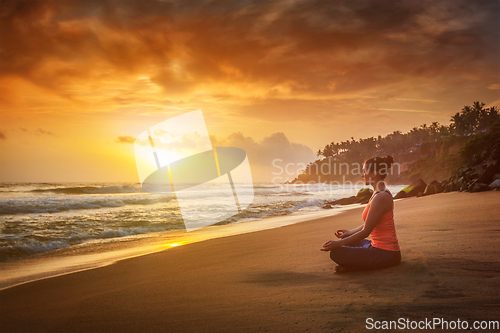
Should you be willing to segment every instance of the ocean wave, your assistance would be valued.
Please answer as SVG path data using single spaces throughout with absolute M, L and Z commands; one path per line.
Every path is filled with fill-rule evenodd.
M 63 241 L 53 241 L 51 242 L 42 243 L 36 242 L 37 243 L 16 244 L 4 246 L 0 246 L 0 262 L 3 262 L 22 257 L 24 257 L 54 250 L 70 246 L 69 242 Z
M 307 192 L 281 192 L 276 193 L 271 193 L 267 195 L 274 196 L 281 196 L 285 197 L 292 196 L 310 196 L 314 194 Z
M 124 186 L 116 185 L 112 185 L 108 186 L 88 186 L 66 187 L 59 187 L 44 189 L 37 189 L 31 190 L 31 192 L 38 193 L 45 193 L 47 192 L 65 194 L 107 194 L 130 193 L 144 193 L 141 187 L 130 185 L 122 185 Z
M 109 240 L 111 239 L 157 232 L 174 229 L 179 229 L 182 227 L 180 226 L 165 225 L 160 227 L 146 227 L 124 228 L 103 230 L 102 232 L 94 234 L 87 234 L 75 235 L 65 240 L 52 240 L 44 242 L 36 241 L 30 241 L 19 243 L 0 246 L 0 262 L 10 261 L 11 260 L 64 248 L 74 245 L 81 244 L 90 241 Z M 7 240 L 1 240 L 4 242 Z
M 173 196 L 160 195 L 162 196 L 144 197 L 137 198 L 135 197 L 108 198 L 110 197 L 99 198 L 91 197 L 84 197 L 80 200 L 76 200 L 52 197 L 48 198 L 16 198 L 4 200 L 0 203 L 0 215 L 30 214 L 37 213 L 55 213 L 74 210 L 81 210 L 107 208 L 120 207 L 128 205 L 150 205 L 158 203 L 166 203 L 173 199 Z
M 254 186 L 249 186 L 247 187 L 252 187 L 254 189 L 268 189 L 281 188 L 281 186 L 273 185 L 269 185 L 265 186 L 253 185 Z M 246 187 L 248 186 L 244 186 L 242 187 Z
M 117 238 L 130 236 L 144 234 L 154 232 L 159 232 L 167 230 L 178 229 L 184 228 L 180 224 L 176 227 L 173 225 L 167 225 L 169 226 L 155 227 L 146 228 L 148 227 L 125 228 L 117 229 L 111 229 L 102 231 L 98 237 L 93 237 L 96 239 L 102 239 Z
M 288 215 L 296 212 L 303 208 L 310 207 L 319 207 L 329 200 L 319 199 L 313 199 L 311 200 L 291 200 L 289 201 L 285 200 L 271 203 L 267 202 L 263 202 L 259 204 L 252 204 L 241 212 L 217 224 L 226 224 L 238 222 L 239 220 L 244 219 L 258 220 L 269 217 L 282 216 Z

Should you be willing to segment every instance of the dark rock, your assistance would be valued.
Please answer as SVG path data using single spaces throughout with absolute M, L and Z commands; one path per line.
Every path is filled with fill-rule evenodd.
M 465 182 L 464 177 L 460 177 L 457 181 L 455 187 L 457 191 L 461 191 L 466 187 L 466 183 Z
M 464 182 L 461 184 L 460 190 L 458 191 L 466 191 L 468 188 L 468 183 Z
M 497 188 L 486 184 L 491 184 L 496 180 L 500 180 L 500 141 L 495 139 L 495 143 L 489 145 L 478 150 L 471 158 L 466 165 L 462 165 L 454 174 L 450 176 L 448 180 L 440 182 L 434 181 L 423 189 L 415 190 L 411 193 L 412 188 L 405 188 L 406 196 L 411 196 L 418 195 L 418 192 L 422 191 L 424 196 L 441 192 L 466 191 L 477 192 Z M 402 197 L 405 195 L 401 192 L 395 198 Z
M 490 188 L 496 189 L 500 189 L 500 179 L 497 179 L 495 180 L 490 184 L 489 185 Z
M 481 152 L 480 159 L 482 161 L 487 157 L 488 153 L 489 152 L 485 149 Z
M 425 190 L 424 189 L 423 195 L 431 195 L 436 193 L 435 191 L 435 187 L 428 185 Z
M 480 174 L 484 172 L 485 170 L 486 164 L 484 163 L 482 164 L 477 165 L 471 169 L 475 172 L 475 173 Z
M 471 170 L 465 173 L 467 174 L 464 175 L 464 179 L 468 180 L 472 179 L 479 178 L 479 172 L 478 174 L 475 170 Z
M 414 181 L 413 181 L 406 187 L 402 190 L 406 193 L 406 197 L 408 197 L 417 196 L 419 192 L 424 192 L 427 186 L 427 185 L 422 179 L 418 179 Z
M 325 209 L 329 209 L 333 207 L 335 205 L 347 205 L 357 203 L 363 204 L 368 203 L 369 200 L 373 194 L 373 190 L 369 188 L 363 188 L 358 191 L 358 192 L 356 196 L 352 196 L 347 198 L 344 198 L 326 203 L 323 207 Z
M 355 197 L 357 196 L 350 196 L 352 197 L 344 198 L 326 203 L 323 207 L 325 208 L 328 205 L 332 206 L 335 205 L 344 205 L 353 204 L 357 202 L 358 198 Z
M 443 190 L 441 191 L 444 192 L 445 190 L 445 188 L 448 183 L 448 181 L 443 181 L 439 184 L 441 184 Z
M 465 166 L 464 166 L 460 168 L 459 169 L 457 173 L 457 175 L 459 178 L 463 176 L 463 174 L 464 176 L 468 168 Z
M 444 186 L 439 182 L 435 180 L 434 180 L 426 187 L 423 194 L 426 195 L 434 194 L 443 192 L 444 190 Z
M 363 188 L 359 190 L 356 196 L 357 199 L 356 203 L 365 204 L 369 202 L 369 200 L 373 194 L 374 193 L 372 189 L 368 188 Z
M 474 186 L 478 181 L 478 179 L 475 179 L 473 180 L 469 183 L 467 185 L 467 189 L 468 191 L 472 191 L 472 190 Z
M 499 160 L 500 158 L 500 147 L 499 149 L 498 147 L 493 149 L 490 155 L 490 158 L 494 160 Z
M 331 203 L 334 204 L 344 205 L 356 203 L 357 199 L 355 196 L 350 196 L 352 197 L 344 198 L 340 199 L 335 202 Z
M 439 182 L 435 180 L 434 180 L 426 187 L 423 193 L 425 195 L 429 195 L 443 192 L 444 190 L 444 185 Z
M 436 187 L 436 193 L 440 193 L 444 191 L 444 188 L 445 184 L 439 182 L 435 185 Z
M 406 192 L 405 192 L 402 190 L 400 190 L 396 195 L 394 198 L 395 199 L 406 198 L 407 196 Z
M 363 204 L 367 204 L 369 202 L 369 198 L 363 198 L 359 199 L 355 202 L 358 203 Z
M 493 178 L 496 173 L 500 171 L 500 164 L 498 160 L 489 160 L 487 163 L 483 173 L 479 175 L 479 181 L 487 184 L 494 180 L 493 179 Z
M 363 188 L 359 190 L 356 196 L 358 198 L 363 198 L 367 197 L 370 198 L 373 194 L 374 193 L 372 189 L 370 188 Z
M 490 190 L 489 186 L 487 184 L 481 183 L 475 183 L 471 191 L 472 192 L 478 192 Z

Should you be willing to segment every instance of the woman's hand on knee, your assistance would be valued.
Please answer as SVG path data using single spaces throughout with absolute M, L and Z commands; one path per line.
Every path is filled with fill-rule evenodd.
M 332 251 L 337 249 L 341 247 L 340 243 L 337 241 L 331 240 L 327 242 L 326 242 L 320 250 L 323 251 Z
M 335 234 L 336 237 L 339 238 L 344 238 L 349 236 L 350 235 L 350 231 L 345 229 L 339 229 Z

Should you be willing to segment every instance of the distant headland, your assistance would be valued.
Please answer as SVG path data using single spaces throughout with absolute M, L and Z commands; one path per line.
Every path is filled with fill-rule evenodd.
M 447 126 L 434 121 L 431 125 L 423 124 L 405 133 L 397 131 L 383 137 L 382 136 L 347 140 L 339 143 L 331 142 L 317 152 L 317 159 L 309 164 L 297 177 L 288 183 L 298 184 L 303 183 L 334 183 L 357 182 L 361 179 L 361 166 L 363 161 L 371 157 L 393 155 L 395 164 L 385 180 L 389 184 L 409 184 L 408 188 L 400 192 L 396 197 L 423 195 L 448 191 L 480 191 L 500 189 L 500 115 L 498 106 L 486 108 L 484 103 L 477 101 L 471 105 L 463 107 L 461 111 L 451 116 L 451 123 Z

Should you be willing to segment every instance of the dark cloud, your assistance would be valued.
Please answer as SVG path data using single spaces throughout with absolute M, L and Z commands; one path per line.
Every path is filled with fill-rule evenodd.
M 30 130 L 26 128 L 22 127 L 19 127 L 19 129 L 25 133 L 27 133 L 33 135 L 44 135 L 55 136 L 55 134 L 49 131 L 45 130 L 41 128 L 37 128 L 36 130 Z
M 134 137 L 130 136 L 119 136 L 118 138 L 117 136 L 116 142 L 119 143 L 133 144 L 134 143 L 136 139 Z
M 35 133 L 37 134 L 44 135 L 52 135 L 50 136 L 55 135 L 52 132 L 44 130 L 40 128 L 39 127 Z
M 3 133 L 5 132 L 0 131 L 0 140 L 6 140 L 7 138 L 7 136 Z
M 314 96 L 337 95 L 369 91 L 382 87 L 397 86 L 412 80 L 435 80 L 448 85 L 460 80 L 462 87 L 477 85 L 478 80 L 490 81 L 500 74 L 499 55 L 500 33 L 496 22 L 500 14 L 500 3 L 494 0 L 466 1 L 395 1 L 252 1 L 84 1 L 29 1 L 2 1 L 0 71 L 4 75 L 15 75 L 71 98 L 71 93 L 64 90 L 65 84 L 75 79 L 93 80 L 115 74 L 147 75 L 169 95 L 180 96 L 196 92 L 216 82 L 238 85 L 255 84 L 285 87 L 288 95 L 310 94 Z
M 35 130 L 29 130 L 25 128 L 21 127 L 19 129 L 24 132 L 29 134 L 36 135 L 45 135 L 54 136 L 56 135 L 52 132 L 45 130 L 41 128 L 39 128 Z

